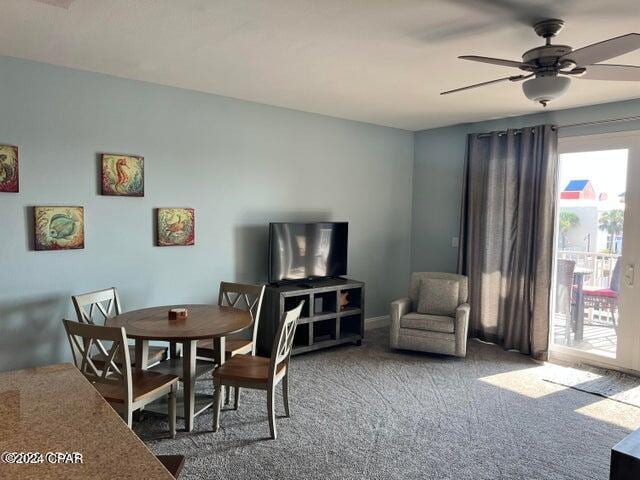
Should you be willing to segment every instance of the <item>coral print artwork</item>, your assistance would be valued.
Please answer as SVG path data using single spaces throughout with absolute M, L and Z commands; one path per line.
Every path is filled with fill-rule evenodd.
M 159 208 L 157 211 L 157 238 L 158 246 L 185 246 L 194 245 L 195 241 L 195 220 L 194 209 L 190 208 Z
M 144 158 L 139 156 L 108 154 L 102 154 L 102 195 L 144 197 Z
M 0 145 L 0 192 L 8 192 L 15 193 L 19 192 L 19 172 L 18 147 L 9 145 Z
M 43 206 L 34 208 L 35 240 L 35 250 L 57 250 L 80 249 L 84 249 L 84 211 L 83 207 Z

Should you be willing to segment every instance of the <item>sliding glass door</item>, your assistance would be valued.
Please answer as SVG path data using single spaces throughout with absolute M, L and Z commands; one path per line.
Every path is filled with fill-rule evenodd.
M 561 138 L 559 145 L 559 165 L 553 294 L 551 315 L 550 346 L 551 356 L 628 369 L 640 370 L 640 305 L 635 286 L 634 269 L 640 255 L 640 195 L 640 133 L 635 132 L 617 134 Z

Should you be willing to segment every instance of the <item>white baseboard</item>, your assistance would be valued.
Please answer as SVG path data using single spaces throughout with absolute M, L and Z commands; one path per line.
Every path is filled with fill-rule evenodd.
M 390 325 L 390 318 L 387 314 L 386 316 L 371 317 L 365 319 L 365 330 L 369 330 L 378 328 L 387 327 Z

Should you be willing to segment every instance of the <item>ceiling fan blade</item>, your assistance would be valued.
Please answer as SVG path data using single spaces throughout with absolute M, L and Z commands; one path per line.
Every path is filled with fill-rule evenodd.
M 595 65 L 588 66 L 586 72 L 577 78 L 595 80 L 624 81 L 640 81 L 640 66 L 605 64 L 597 64 Z
M 465 56 L 459 56 L 458 59 L 468 60 L 482 63 L 486 63 L 495 65 L 511 67 L 517 68 L 528 67 L 528 65 L 522 62 L 502 59 L 496 58 L 479 56 L 471 55 Z
M 636 33 L 630 33 L 625 35 L 617 37 L 597 43 L 578 49 L 563 56 L 559 59 L 560 63 L 564 60 L 570 60 L 579 66 L 586 66 L 594 64 L 640 49 L 640 34 Z
M 535 23 L 542 20 L 550 18 L 564 18 L 564 14 L 573 9 L 573 3 L 581 1 L 579 0 L 537 0 L 533 1 L 513 0 L 450 0 L 450 2 L 458 4 L 469 9 L 474 12 L 474 17 L 485 18 L 499 19 L 507 23 L 516 23 L 530 27 Z M 493 29 L 500 28 L 495 21 L 486 20 Z
M 519 75 L 515 76 L 504 77 L 499 79 L 480 83 L 472 85 L 451 90 L 443 92 L 439 95 L 445 95 L 455 93 L 466 90 L 480 87 L 509 80 L 510 81 L 514 82 L 522 80 L 528 78 L 533 75 Z

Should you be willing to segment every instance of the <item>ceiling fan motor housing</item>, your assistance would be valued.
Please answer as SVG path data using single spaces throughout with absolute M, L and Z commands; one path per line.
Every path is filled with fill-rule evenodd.
M 565 45 L 547 45 L 534 48 L 524 53 L 522 57 L 524 63 L 535 65 L 542 67 L 552 67 L 557 66 L 558 59 L 564 55 L 572 52 L 572 48 Z

